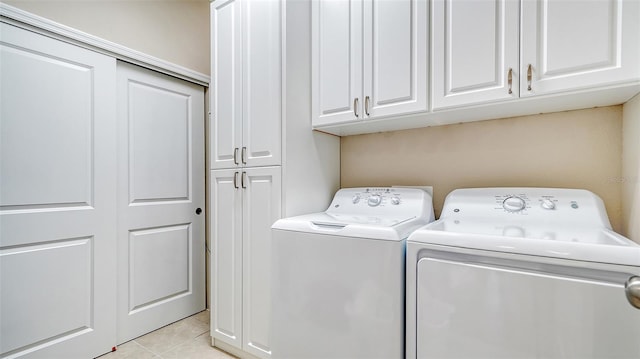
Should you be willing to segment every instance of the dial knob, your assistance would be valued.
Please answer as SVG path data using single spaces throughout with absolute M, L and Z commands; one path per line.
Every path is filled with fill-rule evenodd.
M 555 204 L 552 200 L 548 199 L 543 199 L 541 202 L 541 206 L 543 209 L 550 210 L 554 210 L 555 208 Z
M 526 207 L 526 202 L 522 198 L 515 196 L 508 196 L 503 202 L 503 208 L 508 211 L 511 212 L 518 212 L 522 210 Z
M 381 202 L 382 201 L 382 197 L 380 195 L 376 194 L 372 195 L 368 198 L 368 205 L 374 207 L 374 206 L 378 206 Z
M 391 201 L 392 205 L 399 205 L 400 203 L 400 198 L 395 196 L 391 198 Z
M 360 200 L 360 195 L 354 195 L 352 198 L 352 200 L 353 204 L 357 204 Z

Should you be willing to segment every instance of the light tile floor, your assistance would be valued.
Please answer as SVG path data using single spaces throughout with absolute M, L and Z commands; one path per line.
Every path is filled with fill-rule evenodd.
M 233 359 L 234 357 L 211 346 L 211 339 L 209 329 L 210 312 L 206 310 L 192 316 L 159 329 L 118 346 L 117 351 L 100 356 L 99 359 L 178 359 L 208 359 Z

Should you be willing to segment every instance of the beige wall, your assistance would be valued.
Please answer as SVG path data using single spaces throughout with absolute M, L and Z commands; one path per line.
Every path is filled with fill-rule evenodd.
M 623 224 L 622 229 L 623 234 L 637 242 L 640 243 L 640 94 L 635 96 L 632 100 L 624 104 L 623 109 L 623 147 L 622 160 L 623 168 L 622 205 L 623 215 L 622 220 Z
M 93 0 L 62 0 L 58 1 L 44 0 L 2 0 L 2 2 L 43 17 L 158 58 L 207 75 L 210 74 L 209 55 L 209 0 L 141 0 L 115 1 Z
M 622 228 L 621 199 L 622 106 L 599 108 L 427 128 L 374 134 L 343 137 L 341 141 L 341 186 L 434 185 L 434 206 L 438 217 L 446 195 L 455 188 L 501 186 L 521 186 L 582 188 L 592 191 L 601 197 L 605 203 L 613 228 L 619 232 Z

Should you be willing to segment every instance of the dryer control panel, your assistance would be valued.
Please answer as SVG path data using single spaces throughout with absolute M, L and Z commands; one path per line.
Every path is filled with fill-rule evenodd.
M 493 221 L 500 220 L 534 223 L 543 222 L 548 224 L 557 223 L 572 224 L 581 223 L 585 225 L 611 228 L 603 202 L 598 196 L 589 191 L 576 189 L 536 188 L 493 188 L 461 189 L 452 191 L 446 198 L 441 218 L 474 219 L 488 217 Z

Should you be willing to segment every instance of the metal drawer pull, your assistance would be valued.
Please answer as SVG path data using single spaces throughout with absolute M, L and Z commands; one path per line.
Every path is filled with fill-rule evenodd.
M 369 104 L 370 98 L 371 97 L 367 96 L 365 98 L 365 113 L 368 117 L 370 115 L 369 112 Z
M 530 91 L 532 90 L 531 81 L 532 83 L 532 65 L 530 64 L 528 65 L 527 74 L 527 78 L 528 86 L 527 90 Z
M 632 306 L 640 310 L 640 277 L 636 276 L 631 276 L 625 284 L 625 292 L 627 299 Z
M 234 172 L 234 178 L 233 180 L 234 188 L 237 189 L 239 188 L 237 184 L 237 182 L 238 172 Z
M 241 185 L 243 189 L 246 189 L 247 188 L 245 183 L 246 173 L 244 170 L 242 173 L 241 181 Z
M 243 164 L 244 164 L 248 163 L 246 161 L 246 157 L 247 147 L 242 147 L 241 158 Z
M 234 164 L 238 165 L 239 163 L 237 158 L 238 152 L 238 148 L 234 148 L 234 152 L 233 157 Z
M 358 107 L 358 98 L 355 98 L 354 101 L 353 105 L 354 109 L 353 109 L 355 117 L 357 118 L 359 117 L 358 110 L 357 111 Z
M 512 82 L 513 78 L 512 77 L 513 73 L 512 68 L 509 68 L 508 73 L 508 94 L 512 94 Z

